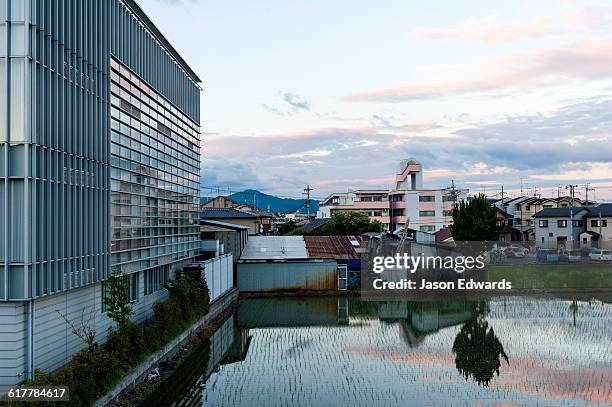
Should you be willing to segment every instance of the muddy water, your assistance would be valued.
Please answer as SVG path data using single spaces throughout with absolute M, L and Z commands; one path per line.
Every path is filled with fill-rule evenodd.
M 536 406 L 569 406 L 612 405 L 612 304 L 598 301 L 526 297 L 499 297 L 480 301 L 365 302 L 352 298 L 279 298 L 246 300 L 211 340 L 208 359 L 188 390 L 171 396 L 178 405 L 236 406 L 502 406 L 515 405 Z

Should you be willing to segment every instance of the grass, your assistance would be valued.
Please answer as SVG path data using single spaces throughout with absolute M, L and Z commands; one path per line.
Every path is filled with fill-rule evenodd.
M 607 288 L 612 290 L 612 265 L 608 264 L 552 264 L 548 265 L 536 264 L 530 264 L 526 265 L 494 265 L 487 268 L 489 281 L 498 281 L 505 278 L 507 280 L 512 282 L 512 287 L 517 288 L 558 289 L 562 288 L 597 289 Z

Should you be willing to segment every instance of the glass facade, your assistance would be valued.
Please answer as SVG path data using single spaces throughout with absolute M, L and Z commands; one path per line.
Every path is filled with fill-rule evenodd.
M 174 106 L 141 78 L 117 60 L 111 59 L 111 227 L 111 269 L 117 273 L 134 272 L 194 257 L 199 246 L 199 228 L 196 223 L 199 186 L 199 126 Z
M 180 264 L 194 257 L 198 244 L 198 227 L 192 223 L 196 216 L 199 191 L 200 93 L 199 78 L 133 0 L 0 0 L 0 226 L 0 302 L 42 297 L 98 283 L 105 280 L 110 272 L 135 273 L 142 289 L 144 277 L 142 270 L 169 265 L 170 278 Z

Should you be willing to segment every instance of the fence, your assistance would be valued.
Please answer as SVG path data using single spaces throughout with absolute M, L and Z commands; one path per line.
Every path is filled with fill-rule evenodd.
M 206 280 L 209 290 L 211 304 L 234 287 L 233 270 L 233 254 L 225 254 L 199 263 L 202 268 L 202 275 Z

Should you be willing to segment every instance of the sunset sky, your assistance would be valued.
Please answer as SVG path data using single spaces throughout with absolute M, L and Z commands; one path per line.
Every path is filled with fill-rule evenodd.
M 315 198 L 346 189 L 391 187 L 399 159 L 413 157 L 424 163 L 426 187 L 445 187 L 454 179 L 457 186 L 494 195 L 502 188 L 516 196 L 522 182 L 525 194 L 557 195 L 557 185 L 592 183 L 591 198 L 612 200 L 612 4 L 608 1 L 347 1 L 324 0 L 286 1 L 138 0 L 140 5 L 203 80 L 202 185 L 228 187 L 235 191 L 250 188 L 284 196 L 299 197 L 307 183 L 314 187 Z M 582 198 L 585 189 L 576 189 Z

